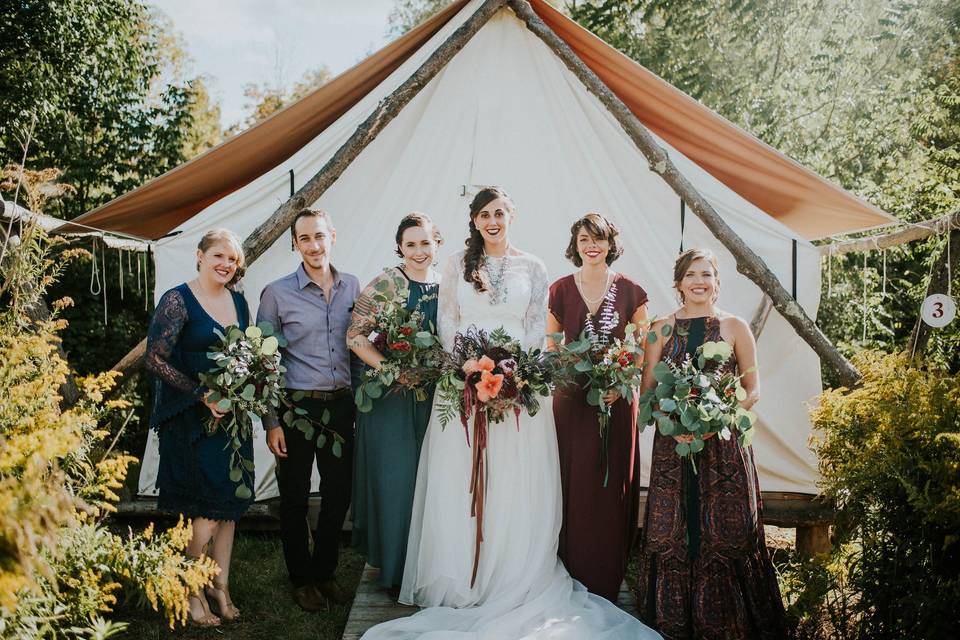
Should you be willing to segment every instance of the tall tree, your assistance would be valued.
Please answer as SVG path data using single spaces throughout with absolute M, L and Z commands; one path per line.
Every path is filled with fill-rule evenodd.
M 138 0 L 16 0 L 0 4 L 0 96 L 0 148 L 5 157 L 21 159 L 24 132 L 33 128 L 33 141 L 27 163 L 33 169 L 56 167 L 64 170 L 63 180 L 77 188 L 74 196 L 64 199 L 54 213 L 71 218 L 173 167 L 217 137 L 209 132 L 197 131 L 194 126 L 212 111 L 202 80 L 184 77 L 184 54 L 170 32 L 169 22 Z

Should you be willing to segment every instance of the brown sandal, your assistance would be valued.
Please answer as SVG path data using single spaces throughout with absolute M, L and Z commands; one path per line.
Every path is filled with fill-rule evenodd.
M 209 600 L 210 608 L 224 621 L 233 622 L 239 620 L 240 616 L 240 611 L 233 603 L 227 592 L 226 585 L 217 584 L 215 581 L 212 586 L 206 587 L 206 595 L 211 599 Z M 218 592 L 224 596 L 224 606 L 221 606 L 219 599 L 217 597 Z
M 194 617 L 192 610 L 188 603 L 187 618 L 187 622 L 188 626 L 205 627 L 215 627 L 221 625 L 221 619 L 212 613 L 205 599 L 196 594 L 189 594 L 187 599 L 196 599 L 201 605 L 203 616 L 199 619 Z

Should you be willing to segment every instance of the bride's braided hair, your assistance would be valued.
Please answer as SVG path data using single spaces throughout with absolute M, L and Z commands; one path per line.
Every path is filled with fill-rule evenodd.
M 487 284 L 480 270 L 483 256 L 484 240 L 474 222 L 475 218 L 488 203 L 499 198 L 504 198 L 509 204 L 512 211 L 512 200 L 501 187 L 491 186 L 482 189 L 476 194 L 470 205 L 470 220 L 469 224 L 470 236 L 465 240 L 466 251 L 464 257 L 464 280 L 472 284 L 477 292 L 487 292 Z

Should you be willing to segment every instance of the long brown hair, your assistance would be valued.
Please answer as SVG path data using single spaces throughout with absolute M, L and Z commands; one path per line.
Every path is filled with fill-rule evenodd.
M 673 277 L 674 283 L 674 287 L 677 292 L 680 299 L 681 303 L 685 303 L 683 293 L 680 291 L 679 286 L 691 264 L 698 259 L 705 259 L 711 264 L 716 280 L 716 291 L 714 297 L 714 303 L 719 294 L 720 286 L 720 276 L 717 257 L 711 250 L 698 248 L 691 248 L 680 254 L 675 261 Z
M 482 189 L 477 193 L 470 204 L 469 213 L 470 220 L 469 224 L 470 234 L 465 241 L 466 251 L 464 257 L 464 280 L 473 285 L 476 291 L 481 292 L 487 291 L 486 283 L 480 269 L 483 255 L 484 243 L 483 237 L 476 226 L 474 221 L 484 207 L 495 199 L 502 198 L 508 201 L 510 210 L 513 211 L 513 203 L 510 197 L 500 186 L 490 186 Z

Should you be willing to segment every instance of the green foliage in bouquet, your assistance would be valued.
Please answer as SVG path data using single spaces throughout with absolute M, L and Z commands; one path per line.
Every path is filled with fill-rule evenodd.
M 609 330 L 619 323 L 618 313 L 613 312 L 605 319 L 601 316 L 599 329 L 594 327 L 592 315 L 588 315 L 586 327 L 578 340 L 560 347 L 561 358 L 568 363 L 569 375 L 583 381 L 587 403 L 597 408 L 600 443 L 600 465 L 604 478 L 601 485 L 607 487 L 609 476 L 609 426 L 613 408 L 602 399 L 608 392 L 615 391 L 623 398 L 630 399 L 641 383 L 641 369 L 644 351 L 636 334 L 637 328 L 633 323 L 625 326 L 625 339 L 611 339 Z
M 478 408 L 482 408 L 491 422 L 501 422 L 511 413 L 518 414 L 525 409 L 531 417 L 540 411 L 540 397 L 547 397 L 555 386 L 569 382 L 561 354 L 536 348 L 524 350 L 518 341 L 505 332 L 502 327 L 489 333 L 472 327 L 466 332 L 458 335 L 453 350 L 442 364 L 437 386 L 438 401 L 434 407 L 443 426 L 455 419 L 463 421 Z
M 741 407 L 739 403 L 746 399 L 747 394 L 740 384 L 740 377 L 722 366 L 733 357 L 733 347 L 727 343 L 708 341 L 699 347 L 694 357 L 687 357 L 680 366 L 662 360 L 655 364 L 653 370 L 657 385 L 641 395 L 638 421 L 643 426 L 655 421 L 659 432 L 665 436 L 694 436 L 691 442 L 677 442 L 676 453 L 682 457 L 688 457 L 696 469 L 694 455 L 704 449 L 704 436 L 713 432 L 728 440 L 737 431 L 741 446 L 750 446 L 757 415 Z
M 436 298 L 436 294 L 422 296 L 413 310 L 406 309 L 409 287 L 406 280 L 391 269 L 374 286 L 372 301 L 377 310 L 373 319 L 374 331 L 370 341 L 385 358 L 380 368 L 366 370 L 355 394 L 355 403 L 360 412 L 369 412 L 373 407 L 373 401 L 399 386 L 413 390 L 419 402 L 427 399 L 425 388 L 434 383 L 439 376 L 439 364 L 443 358 L 441 346 L 434 327 L 424 330 L 424 314 L 420 305 Z
M 295 406 L 284 392 L 285 380 L 280 351 L 288 343 L 282 334 L 275 333 L 272 324 L 265 321 L 242 330 L 236 326 L 226 327 L 223 333 L 215 329 L 220 341 L 215 350 L 208 352 L 208 357 L 217 364 L 208 372 L 199 374 L 200 382 L 211 390 L 208 401 L 217 403 L 217 408 L 227 414 L 219 419 L 211 415 L 207 425 L 209 433 L 222 429 L 230 438 L 231 455 L 229 476 L 232 482 L 237 483 L 236 496 L 243 499 L 251 497 L 254 461 L 243 456 L 240 451 L 243 442 L 252 438 L 254 422 L 264 416 L 282 413 L 283 423 L 302 432 L 308 440 L 315 438 L 318 449 L 326 445 L 327 433 L 332 434 L 332 451 L 335 456 L 340 457 L 344 440 L 339 434 L 326 428 L 330 418 L 328 410 L 321 417 L 318 435 L 316 421 L 310 419 L 306 410 Z M 293 392 L 292 400 L 297 401 L 303 398 L 303 392 Z

